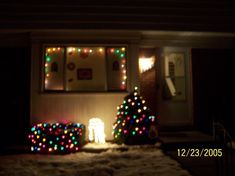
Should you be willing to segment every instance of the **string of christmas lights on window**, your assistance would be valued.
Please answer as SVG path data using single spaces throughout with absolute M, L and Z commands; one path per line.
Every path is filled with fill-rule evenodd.
M 118 113 L 117 111 L 116 121 L 113 126 L 113 131 L 114 141 L 119 144 L 123 143 L 130 144 L 138 144 L 149 143 L 155 140 L 157 136 L 156 125 L 156 116 L 152 115 L 150 111 L 145 104 L 145 100 L 138 94 L 137 89 L 136 87 L 134 91 L 134 92 L 125 97 L 123 103 L 119 106 L 117 107 Z
M 104 49 L 101 47 L 96 50 L 88 47 L 67 47 L 67 53 L 71 55 L 71 54 L 78 53 L 82 53 L 93 54 L 94 52 L 103 53 Z
M 44 81 L 46 87 L 47 85 L 50 81 L 52 73 L 54 71 L 57 71 L 58 67 L 54 61 L 53 58 L 58 55 L 63 55 L 64 51 L 64 48 L 60 47 L 54 47 L 52 48 L 46 48 L 45 59 L 44 71 L 45 75 L 45 80 L 44 78 L 45 82 Z M 55 68 L 53 71 L 53 67 L 54 66 L 55 66 L 54 68 Z
M 36 125 L 32 126 L 31 130 L 28 136 L 31 146 L 31 150 L 32 152 L 45 153 L 64 153 L 80 151 L 79 150 L 84 141 L 85 126 L 81 124 L 73 123 L 63 124 L 65 123 L 57 123 L 53 124 L 47 123 L 41 123 Z
M 67 47 L 61 47 L 63 46 L 59 47 L 48 47 L 45 49 L 44 74 L 44 83 L 45 89 L 54 90 L 52 89 L 63 90 L 64 88 L 64 82 L 63 84 L 64 79 L 61 76 L 61 72 L 63 76 L 63 72 L 64 74 L 63 68 L 59 67 L 59 65 L 63 64 L 67 57 L 72 56 L 77 57 L 77 53 L 81 58 L 87 58 L 92 54 L 101 54 L 107 57 L 109 57 L 105 54 L 108 53 L 112 55 L 117 58 L 118 58 L 118 62 L 120 63 L 120 86 L 118 89 L 122 90 L 126 90 L 127 73 L 126 66 L 126 48 L 124 47 L 75 47 L 71 46 Z M 57 86 L 53 86 L 53 84 L 57 84 Z M 66 51 L 66 55 L 64 55 L 65 50 Z M 59 80 L 62 83 L 58 83 Z M 67 67 L 70 68 L 72 67 Z
M 108 52 L 117 56 L 118 56 L 119 60 L 120 59 L 121 66 L 122 80 L 121 78 L 120 88 L 121 90 L 125 90 L 126 88 L 126 82 L 127 78 L 126 71 L 126 48 L 124 47 L 120 48 L 110 48 L 109 47 Z

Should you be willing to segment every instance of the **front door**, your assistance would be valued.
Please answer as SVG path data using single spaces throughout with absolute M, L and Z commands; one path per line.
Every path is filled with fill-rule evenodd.
M 153 113 L 157 113 L 159 116 L 159 124 L 160 128 L 165 129 L 169 129 L 193 126 L 192 111 L 191 79 L 190 64 L 190 50 L 187 48 L 164 47 L 162 48 L 156 48 L 148 49 L 144 48 L 140 50 L 139 64 L 140 72 L 140 84 L 141 94 L 146 98 L 146 102 L 148 106 L 149 106 Z

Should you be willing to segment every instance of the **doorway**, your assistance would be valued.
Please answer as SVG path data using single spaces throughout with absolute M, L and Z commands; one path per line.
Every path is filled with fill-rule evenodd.
M 189 48 L 173 47 L 164 47 L 160 48 L 141 48 L 139 52 L 140 86 L 140 92 L 146 100 L 148 106 L 154 114 L 158 114 L 159 120 L 159 127 L 163 130 L 178 130 L 189 129 L 193 126 L 192 109 L 192 91 L 191 87 L 190 56 L 190 52 Z M 141 62 L 141 60 L 145 60 L 145 62 Z

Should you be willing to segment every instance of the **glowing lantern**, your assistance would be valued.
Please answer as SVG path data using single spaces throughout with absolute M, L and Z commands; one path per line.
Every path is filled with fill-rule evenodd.
M 104 125 L 104 123 L 101 119 L 97 118 L 93 118 L 89 120 L 88 131 L 89 129 L 89 141 L 95 141 L 97 143 L 105 143 Z

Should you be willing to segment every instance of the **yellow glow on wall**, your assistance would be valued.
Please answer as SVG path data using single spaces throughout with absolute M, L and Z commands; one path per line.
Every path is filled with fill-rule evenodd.
M 104 125 L 104 123 L 101 119 L 97 118 L 93 118 L 89 120 L 88 131 L 89 129 L 89 141 L 94 141 L 96 143 L 101 143 L 101 144 L 105 143 Z
M 151 69 L 152 68 L 153 68 L 155 60 L 155 57 L 144 58 L 143 56 L 143 58 L 139 58 L 139 67 L 140 73 L 142 73 L 146 71 Z

